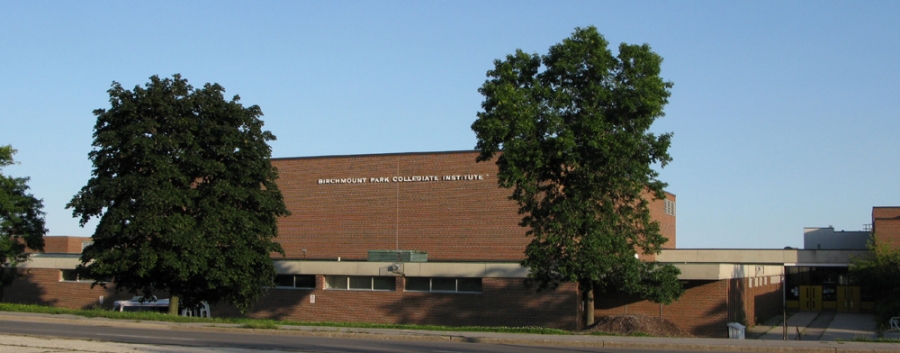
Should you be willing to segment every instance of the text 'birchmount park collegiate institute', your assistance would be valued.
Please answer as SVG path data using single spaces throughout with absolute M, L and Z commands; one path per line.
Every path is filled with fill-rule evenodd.
M 485 175 L 477 174 L 470 174 L 468 175 L 448 175 L 440 176 L 430 175 L 408 176 L 378 177 L 371 177 L 367 178 L 363 177 L 349 178 L 336 178 L 318 179 L 318 184 L 349 184 L 372 183 L 410 182 L 452 181 L 473 181 L 484 180 Z

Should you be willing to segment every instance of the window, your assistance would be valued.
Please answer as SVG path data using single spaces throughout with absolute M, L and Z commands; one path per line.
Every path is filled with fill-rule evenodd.
M 457 280 L 457 291 L 459 292 L 482 293 L 482 282 L 481 278 L 461 278 Z
M 310 289 L 315 289 L 316 285 L 316 280 L 315 275 L 277 275 L 275 279 L 275 288 L 287 288 Z
M 349 277 L 347 276 L 326 276 L 326 288 L 331 289 L 345 289 L 343 290 L 350 289 L 348 285 Z
M 482 293 L 482 278 L 459 278 L 429 277 L 406 277 L 406 291 L 438 292 L 459 293 Z
M 326 289 L 347 290 L 359 290 L 382 291 L 394 291 L 396 287 L 395 277 L 379 277 L 357 276 L 326 276 Z
M 79 279 L 75 271 L 76 270 L 60 270 L 60 281 L 68 281 L 75 282 L 79 281 Z
M 676 207 L 675 202 L 667 199 L 665 201 L 665 213 L 669 215 L 675 216 L 676 214 Z
M 74 269 L 64 269 L 60 271 L 60 281 L 75 282 L 93 282 L 93 279 L 88 278 L 84 277 L 78 275 Z M 107 283 L 112 281 L 109 279 L 106 279 L 98 281 L 102 283 Z

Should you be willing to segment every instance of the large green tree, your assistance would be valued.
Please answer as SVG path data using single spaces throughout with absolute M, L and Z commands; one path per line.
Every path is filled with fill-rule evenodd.
M 860 286 L 865 293 L 869 293 L 874 297 L 875 305 L 875 314 L 879 323 L 885 325 L 891 317 L 900 316 L 900 248 L 890 243 L 878 244 L 873 240 L 877 239 L 874 235 L 869 245 L 870 255 L 852 259 L 849 269 L 851 280 Z
M 224 98 L 224 88 L 217 84 L 206 84 L 197 90 L 178 74 L 169 79 L 153 76 L 145 86 L 127 90 L 114 81 L 109 92 L 111 108 L 95 110 L 94 149 L 88 154 L 93 166 L 92 177 L 68 205 L 83 227 L 91 218 L 99 217 L 92 244 L 84 249 L 78 271 L 82 276 L 115 283 L 116 288 L 147 297 L 155 292 L 167 292 L 187 306 L 193 306 L 201 301 L 230 303 L 242 310 L 247 310 L 272 283 L 276 273 L 270 254 L 284 251 L 274 239 L 277 235 L 276 217 L 288 214 L 276 183 L 277 172 L 270 162 L 271 149 L 267 142 L 276 137 L 264 129 L 259 106 L 243 107 L 237 95 L 230 101 Z
M 654 120 L 662 116 L 672 84 L 659 77 L 662 58 L 645 45 L 620 45 L 616 56 L 608 48 L 608 43 L 595 27 L 577 28 L 571 37 L 551 47 L 547 55 L 528 54 L 520 50 L 502 60 L 496 60 L 479 92 L 485 97 L 472 128 L 477 136 L 478 161 L 497 159 L 499 186 L 512 189 L 511 199 L 517 202 L 523 215 L 522 224 L 533 238 L 527 247 L 522 265 L 530 268 L 530 275 L 544 288 L 557 286 L 560 282 L 577 282 L 585 308 L 585 325 L 593 324 L 593 293 L 624 292 L 668 304 L 684 292 L 677 280 L 679 272 L 676 267 L 638 260 L 636 253 L 657 254 L 667 239 L 661 235 L 658 223 L 650 217 L 646 195 L 662 200 L 666 184 L 658 180 L 654 165 L 665 166 L 671 159 L 668 150 L 672 137 L 670 133 L 656 135 L 648 131 Z
M 43 237 L 46 232 L 42 209 L 43 207 L 42 200 L 36 198 L 28 193 L 28 178 L 17 178 L 4 175 L 0 170 L 0 291 L 14 279 L 16 272 L 14 267 L 27 260 L 29 255 L 26 251 L 26 247 L 38 251 L 43 251 L 44 243 Z M 0 146 L 0 169 L 7 166 L 14 164 L 13 156 L 17 152 L 10 145 Z

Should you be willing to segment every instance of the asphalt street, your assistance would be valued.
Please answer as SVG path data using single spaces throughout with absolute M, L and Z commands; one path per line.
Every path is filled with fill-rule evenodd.
M 741 352 L 900 352 L 900 344 L 841 341 L 807 341 L 753 340 L 572 335 L 546 335 L 464 332 L 285 326 L 272 330 L 254 330 L 226 324 L 150 322 L 88 318 L 77 316 L 0 312 L 0 352 L 199 352 L 361 352 L 365 353 L 396 352 L 428 352 L 437 353 L 470 352 L 522 353 L 539 352 L 647 352 L 670 351 Z

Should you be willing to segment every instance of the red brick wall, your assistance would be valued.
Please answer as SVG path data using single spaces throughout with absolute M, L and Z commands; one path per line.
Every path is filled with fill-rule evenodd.
M 427 324 L 457 326 L 538 326 L 571 329 L 575 329 L 575 319 L 578 303 L 574 284 L 565 284 L 555 290 L 538 292 L 525 286 L 522 278 L 483 278 L 482 293 L 444 293 L 404 292 L 404 278 L 396 277 L 396 291 L 324 290 L 324 276 L 317 276 L 317 290 L 291 289 L 271 289 L 246 315 L 251 317 L 308 322 L 356 322 L 398 324 Z M 216 316 L 241 316 L 235 309 L 226 305 L 216 305 L 212 310 Z M 315 303 L 309 299 L 314 295 Z
M 734 321 L 743 322 L 750 326 L 754 326 L 769 318 L 782 313 L 783 299 L 783 291 L 780 277 L 776 276 L 766 276 L 753 279 L 748 278 L 742 279 L 742 285 L 744 285 L 744 295 L 742 299 L 744 304 L 743 312 L 745 316 L 745 321 L 739 321 L 740 317 L 736 317 Z M 750 281 L 754 281 L 752 286 Z
M 876 243 L 881 244 L 888 244 L 893 247 L 900 247 L 900 207 L 873 207 L 872 215 L 873 229 Z
M 279 219 L 279 241 L 285 250 L 288 258 L 365 260 L 368 250 L 388 250 L 398 248 L 408 250 L 425 250 L 432 261 L 479 260 L 520 260 L 528 240 L 523 229 L 517 225 L 521 217 L 517 214 L 515 204 L 507 199 L 509 190 L 498 188 L 494 163 L 475 163 L 475 153 L 442 153 L 283 159 L 273 161 L 280 174 L 278 183 L 292 216 Z M 482 175 L 484 180 L 460 181 L 399 182 L 347 184 L 318 184 L 318 179 L 333 178 L 370 178 L 424 175 L 441 177 L 445 175 Z
M 404 292 L 404 279 L 397 276 L 397 290 L 390 291 L 324 290 L 324 276 L 318 275 L 316 290 L 288 289 L 270 289 L 247 315 L 251 317 L 312 322 L 348 322 L 429 324 L 455 326 L 540 326 L 574 330 L 578 302 L 574 284 L 564 284 L 555 290 L 538 292 L 525 286 L 522 278 L 483 278 L 482 293 L 444 293 Z M 132 294 L 115 292 L 112 284 L 107 289 L 97 286 L 92 289 L 89 282 L 70 282 L 60 281 L 59 269 L 29 269 L 23 278 L 19 278 L 1 292 L 0 301 L 8 303 L 33 304 L 75 309 L 103 308 L 111 309 L 115 300 L 131 299 Z M 215 317 L 242 316 L 234 308 L 227 305 L 215 305 L 212 310 Z M 310 303 L 310 295 L 316 295 L 315 303 Z M 103 305 L 99 303 L 100 295 L 104 297 Z
M 520 261 L 524 255 L 524 249 L 530 240 L 525 234 L 526 230 L 518 225 L 521 219 L 515 203 L 507 199 L 511 191 L 497 186 L 496 165 L 492 162 L 475 163 L 476 151 L 459 152 L 276 159 L 272 163 L 278 168 L 280 175 L 278 183 L 292 216 L 279 219 L 279 241 L 290 259 L 330 259 L 365 260 L 368 250 L 384 250 L 399 249 L 427 251 L 429 261 Z M 664 202 L 660 200 L 651 203 L 651 212 L 660 223 L 664 234 L 671 239 L 665 247 L 675 247 L 675 216 L 664 215 Z M 483 180 L 400 182 L 372 182 L 372 178 L 385 178 L 417 176 L 434 176 L 440 178 L 449 175 L 480 175 Z M 364 178 L 366 183 L 319 184 L 318 179 Z
M 87 241 L 91 241 L 90 237 L 55 236 L 54 236 L 45 236 L 44 239 L 45 244 L 44 249 L 44 253 L 81 253 L 82 242 Z
M 272 160 L 280 173 L 279 185 L 292 216 L 279 218 L 279 241 L 291 259 L 324 259 L 365 260 L 368 250 L 402 249 L 427 251 L 429 261 L 520 261 L 530 239 L 518 224 L 521 218 L 514 202 L 507 200 L 511 191 L 497 186 L 496 166 L 493 162 L 475 163 L 476 151 L 281 159 Z M 395 292 L 375 292 L 324 290 L 320 276 L 317 290 L 273 289 L 258 303 L 251 316 L 304 321 L 345 321 L 463 325 L 539 326 L 575 328 L 578 306 L 575 284 L 565 284 L 555 291 L 536 292 L 522 286 L 523 279 L 484 278 L 482 294 L 456 294 L 405 292 L 400 278 Z M 4 301 L 43 304 L 76 308 L 93 306 L 101 294 L 106 297 L 105 306 L 110 307 L 112 291 L 82 283 L 58 282 L 58 270 L 32 270 L 29 280 L 10 287 Z M 667 248 L 675 247 L 675 217 L 665 214 L 663 200 L 650 202 L 651 215 L 660 222 L 662 233 L 670 239 Z M 456 175 L 473 175 L 481 177 L 475 180 L 399 182 L 373 182 L 372 178 L 434 176 L 439 179 Z M 80 252 L 82 238 L 50 239 L 47 252 Z M 366 183 L 320 184 L 318 179 L 365 178 Z M 216 309 L 221 313 L 237 315 L 234 310 L 223 306 Z M 316 303 L 309 303 L 310 295 L 316 295 Z
M 678 300 L 669 305 L 662 305 L 644 300 L 637 300 L 625 297 L 608 297 L 596 296 L 595 316 L 634 314 L 665 318 L 671 321 L 684 331 L 692 335 L 702 337 L 723 337 L 727 336 L 728 303 L 726 298 L 727 292 L 727 281 L 689 281 L 685 286 L 686 290 L 683 296 Z
M 751 326 L 778 313 L 781 309 L 781 283 L 775 283 L 747 288 L 747 278 L 712 281 L 687 281 L 685 285 L 685 293 L 680 299 L 668 305 L 662 305 L 648 301 L 619 296 L 608 296 L 596 295 L 595 316 L 634 314 L 665 318 L 674 323 L 680 328 L 691 335 L 701 337 L 727 337 L 727 322 L 741 322 Z
M 125 293 L 115 294 L 113 285 L 106 289 L 99 286 L 91 287 L 91 282 L 66 282 L 60 281 L 60 269 L 38 269 L 19 270 L 24 277 L 16 278 L 9 287 L 2 289 L 2 301 L 7 303 L 34 304 L 74 309 L 86 309 L 98 307 L 111 309 L 115 300 L 131 299 L 132 295 Z M 103 304 L 98 303 L 100 295 L 104 297 Z
M 645 194 L 645 198 L 652 201 L 650 202 L 649 207 L 651 218 L 659 222 L 661 234 L 667 238 L 668 242 L 664 244 L 662 248 L 667 249 L 676 249 L 676 223 L 677 209 L 675 215 L 670 215 L 665 213 L 665 204 L 664 200 L 652 200 L 652 195 Z M 666 192 L 666 198 L 677 205 L 676 199 L 676 195 Z

